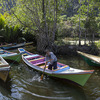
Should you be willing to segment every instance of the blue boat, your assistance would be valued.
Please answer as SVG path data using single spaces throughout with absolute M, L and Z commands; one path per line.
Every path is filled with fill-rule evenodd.
M 19 44 L 10 45 L 2 47 L 1 48 L 1 49 L 8 50 L 17 48 L 25 46 L 25 43 L 21 43 Z

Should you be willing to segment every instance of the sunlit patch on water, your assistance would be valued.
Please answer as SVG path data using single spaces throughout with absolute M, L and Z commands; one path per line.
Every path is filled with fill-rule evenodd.
M 28 80 L 31 82 L 36 81 L 40 82 L 41 81 L 40 78 L 41 78 L 40 75 L 36 74 L 38 75 L 33 76 L 33 78 Z

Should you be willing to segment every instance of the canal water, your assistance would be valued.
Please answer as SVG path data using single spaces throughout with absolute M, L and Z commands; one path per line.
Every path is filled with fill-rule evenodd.
M 12 62 L 9 62 L 9 63 L 11 66 L 11 70 L 9 74 L 9 78 L 6 83 L 0 80 L 0 100 L 100 100 L 100 68 L 97 68 L 88 66 L 80 56 L 63 56 L 59 55 L 58 57 L 58 61 L 62 63 L 67 64 L 71 67 L 81 69 L 94 69 L 95 71 L 91 77 L 89 79 L 85 85 L 86 86 L 80 87 L 79 86 L 72 84 L 68 83 L 65 81 L 54 79 L 51 78 L 45 75 L 43 81 L 40 81 L 41 73 L 40 73 L 29 67 L 22 61 L 18 64 L 16 63 L 12 64 Z M 30 46 L 31 47 L 29 47 L 24 48 L 30 51 L 30 52 L 34 52 L 34 48 Z M 13 52 L 18 52 L 17 50 L 13 50 Z

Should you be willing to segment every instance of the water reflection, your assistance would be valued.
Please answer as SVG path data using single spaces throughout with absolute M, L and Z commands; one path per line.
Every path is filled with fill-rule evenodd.
M 6 82 L 2 82 L 4 81 L 0 80 L 0 100 L 7 100 L 9 98 L 10 100 L 11 90 L 11 80 L 10 82 L 11 78 L 10 80 L 9 76 Z

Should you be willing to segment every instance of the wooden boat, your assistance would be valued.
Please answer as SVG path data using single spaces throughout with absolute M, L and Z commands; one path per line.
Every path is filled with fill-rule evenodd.
M 34 43 L 32 42 L 27 42 L 25 45 L 25 46 L 32 45 Z
M 53 77 L 64 79 L 70 80 L 70 81 L 78 84 L 82 86 L 84 86 L 87 81 L 93 72 L 95 70 L 81 70 L 69 67 L 69 66 L 58 62 L 57 65 L 57 69 L 55 70 L 50 70 L 47 68 L 46 67 L 45 74 L 46 74 Z M 21 54 L 22 52 L 22 58 L 25 63 L 32 68 L 38 71 L 43 72 L 43 71 L 45 64 L 45 57 L 42 56 L 37 54 L 33 54 L 27 51 L 22 48 L 20 48 L 18 49 Z
M 76 52 L 86 61 L 89 66 L 95 66 L 100 67 L 100 57 L 93 55 L 85 53 L 78 51 Z
M 0 79 L 1 79 L 5 82 L 7 79 L 10 69 L 10 67 L 8 63 L 0 56 Z
M 4 44 L 6 45 L 0 45 L 0 49 L 2 47 L 8 46 L 8 44 Z
M 4 50 L 0 49 L 0 56 L 7 60 L 12 60 L 13 61 L 20 62 L 21 56 L 21 54 L 19 54 L 11 52 Z
M 19 44 L 9 45 L 2 47 L 1 48 L 1 49 L 8 50 L 17 48 L 25 46 L 25 43 L 21 43 Z

